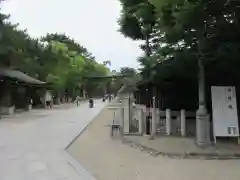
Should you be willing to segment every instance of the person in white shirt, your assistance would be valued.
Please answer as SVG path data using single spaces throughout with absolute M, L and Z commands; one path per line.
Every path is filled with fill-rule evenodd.
M 80 96 L 77 96 L 76 99 L 77 106 L 81 105 L 80 104 Z

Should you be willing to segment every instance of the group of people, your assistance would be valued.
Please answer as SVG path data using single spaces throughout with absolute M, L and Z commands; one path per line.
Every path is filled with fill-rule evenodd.
M 114 97 L 113 94 L 106 94 L 108 95 L 104 95 L 102 99 L 103 102 L 107 101 L 105 100 L 108 99 L 110 103 L 111 101 Z M 89 97 L 89 106 L 91 109 L 94 105 L 94 102 L 92 98 L 93 97 Z M 77 96 L 76 98 L 76 102 L 77 106 L 80 106 L 80 102 L 81 100 L 80 96 Z
M 107 98 L 109 101 L 110 103 L 111 101 L 114 97 L 113 94 L 108 94 L 104 95 L 102 99 L 104 103 L 105 102 Z
M 93 108 L 94 102 L 91 96 L 89 99 L 89 107 L 92 108 Z M 80 106 L 80 102 L 81 100 L 80 96 L 77 96 L 76 99 L 77 106 Z

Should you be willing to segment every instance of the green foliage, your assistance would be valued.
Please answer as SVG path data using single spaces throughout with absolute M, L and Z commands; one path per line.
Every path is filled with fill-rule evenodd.
M 146 56 L 150 56 L 152 52 L 150 47 L 151 45 L 150 43 L 151 35 L 154 31 L 153 28 L 155 24 L 156 20 L 155 15 L 155 9 L 153 5 L 148 2 L 148 0 L 134 0 L 128 1 L 124 0 L 120 0 L 120 1 L 122 5 L 122 10 L 120 18 L 119 17 L 120 32 L 127 37 L 128 37 L 134 40 L 144 40 L 145 44 L 142 46 L 146 54 Z
M 17 69 L 35 78 L 51 83 L 54 91 L 56 95 L 61 96 L 67 93 L 68 95 L 73 97 L 80 94 L 83 91 L 88 91 L 89 94 L 99 93 L 103 93 L 105 88 L 106 83 L 102 82 L 93 82 L 84 80 L 84 77 L 92 75 L 101 76 L 107 76 L 110 72 L 109 68 L 104 64 L 98 63 L 88 50 L 64 34 L 48 34 L 40 40 L 32 38 L 28 35 L 26 30 L 19 30 L 16 25 L 10 23 L 7 16 L 0 14 L 2 25 L 0 43 L 0 54 L 1 58 L 0 62 L 0 66 L 6 66 Z
M 152 21 L 146 21 L 145 17 L 151 17 L 150 15 L 141 4 L 147 2 L 143 0 L 133 0 L 128 2 L 127 0 L 121 0 L 122 4 L 122 12 L 120 24 L 120 29 L 123 34 L 135 40 L 141 39 L 146 41 L 140 47 L 146 54 L 138 59 L 141 66 L 140 71 L 143 79 L 161 87 L 161 90 L 167 89 L 165 93 L 172 91 L 168 96 L 177 99 L 184 99 L 192 105 L 198 101 L 192 102 L 191 99 L 197 99 L 198 72 L 199 68 L 197 63 L 200 59 L 205 68 L 206 84 L 207 89 L 212 85 L 236 85 L 238 90 L 240 86 L 239 80 L 240 76 L 239 70 L 240 66 L 240 32 L 240 13 L 239 9 L 240 5 L 240 1 L 222 0 L 148 0 L 153 6 Z M 175 92 L 174 88 L 182 88 L 183 85 L 187 88 L 182 91 L 189 92 L 190 88 L 195 87 L 195 96 L 184 95 L 178 92 Z M 124 19 L 125 16 L 130 16 L 136 23 L 131 24 L 129 20 Z M 143 38 L 134 38 L 138 36 L 140 31 Z M 171 104 L 179 103 L 175 101 Z
M 119 19 L 120 28 L 120 32 L 121 32 L 127 37 L 131 37 L 133 40 L 144 39 L 143 33 L 142 33 L 140 25 L 136 17 L 135 17 L 130 14 L 126 13 L 127 14 L 122 14 L 121 19 Z
M 236 59 L 240 59 L 239 50 L 240 45 L 239 41 L 240 37 L 239 33 L 240 27 L 239 23 L 240 19 L 239 6 L 240 8 L 240 2 L 236 1 L 216 0 L 211 1 L 207 0 L 151 0 L 147 1 L 141 0 L 135 0 L 131 1 L 121 0 L 122 4 L 122 14 L 120 19 L 128 15 L 135 19 L 138 25 L 138 29 L 128 21 L 120 21 L 121 32 L 129 37 L 133 39 L 142 39 L 140 38 L 135 38 L 134 33 L 138 35 L 140 31 L 147 42 L 141 46 L 142 50 L 146 52 L 146 55 L 138 59 L 141 66 L 140 70 L 145 79 L 152 79 L 152 77 L 157 75 L 158 79 L 164 75 L 165 70 L 153 68 L 158 63 L 157 67 L 165 67 L 163 64 L 168 60 L 179 61 L 179 63 L 174 63 L 170 66 L 176 66 L 174 71 L 168 71 L 170 74 L 180 72 L 184 74 L 178 74 L 178 76 L 185 76 L 189 70 L 181 71 L 177 68 L 186 67 L 182 64 L 189 62 L 183 60 L 188 59 L 196 60 L 201 58 L 206 66 L 209 68 L 208 64 L 224 63 L 220 67 L 226 67 L 226 63 L 235 63 L 231 65 L 238 68 L 240 65 Z M 144 35 L 143 31 L 144 27 L 151 27 L 149 33 Z M 146 7 L 150 7 L 147 3 L 151 3 L 153 11 L 146 11 Z M 212 68 L 216 73 L 224 70 Z M 212 74 L 210 69 L 207 69 L 207 74 Z M 234 70 L 235 76 L 238 76 L 238 72 Z M 150 18 L 152 21 L 145 20 Z M 197 70 L 196 73 L 191 75 L 196 76 Z M 129 27 L 123 29 L 124 26 Z M 127 34 L 126 32 L 132 32 Z

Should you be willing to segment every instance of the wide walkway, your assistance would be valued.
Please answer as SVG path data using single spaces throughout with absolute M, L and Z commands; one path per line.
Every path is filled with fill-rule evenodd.
M 99 99 L 96 103 L 96 107 L 92 109 L 88 108 L 87 102 L 83 103 L 79 108 L 75 107 L 64 109 L 33 110 L 32 112 L 20 114 L 14 117 L 0 120 L 0 180 L 81 180 L 93 180 L 93 177 L 71 158 L 69 154 L 65 151 L 65 147 L 78 135 L 80 131 L 84 129 L 95 116 L 102 110 L 105 105 Z

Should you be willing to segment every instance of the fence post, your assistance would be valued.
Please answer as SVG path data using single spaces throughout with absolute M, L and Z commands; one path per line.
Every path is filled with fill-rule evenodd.
M 152 123 L 151 121 L 152 130 L 150 138 L 151 140 L 155 138 L 156 134 L 156 106 L 155 102 L 156 104 L 156 99 L 154 95 L 153 100 L 152 115 Z
M 186 136 L 186 113 L 184 109 L 181 109 L 181 136 Z
M 123 99 L 121 99 L 120 102 L 119 106 L 120 116 L 120 134 L 122 138 L 124 134 L 124 110 L 123 103 Z
M 139 113 L 140 116 L 138 117 L 140 117 L 139 122 L 139 134 L 142 135 L 143 135 L 143 121 L 144 117 L 143 110 L 142 108 L 139 108 L 140 112 L 139 110 L 140 115 Z
M 171 110 L 170 109 L 166 109 L 166 133 L 167 135 L 171 135 L 171 128 L 172 130 L 171 125 Z

